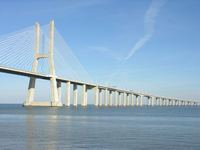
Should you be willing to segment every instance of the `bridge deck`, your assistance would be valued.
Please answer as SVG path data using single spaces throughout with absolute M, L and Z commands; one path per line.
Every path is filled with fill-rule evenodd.
M 94 84 L 90 83 L 84 82 L 73 80 L 68 79 L 64 78 L 56 77 L 56 80 L 59 81 L 63 82 L 65 83 L 70 81 L 71 84 L 84 85 L 84 84 L 88 86 L 90 90 L 91 89 L 97 86 L 98 86 L 99 89 L 106 89 L 112 91 L 117 91 L 123 93 L 138 95 L 138 96 L 141 95 L 145 97 L 151 97 L 165 99 L 169 99 L 171 98 L 157 96 L 148 94 L 141 93 L 130 91 L 119 89 L 112 87 L 108 87 Z M 18 69 L 12 68 L 1 66 L 0 67 L 0 72 L 23 76 L 36 78 L 41 79 L 50 80 L 51 76 L 52 75 L 48 75 L 37 73 L 32 72 Z M 188 102 L 188 100 L 176 99 L 171 99 L 174 100 L 183 101 Z M 198 101 L 193 101 L 191 102 L 195 102 L 199 103 Z

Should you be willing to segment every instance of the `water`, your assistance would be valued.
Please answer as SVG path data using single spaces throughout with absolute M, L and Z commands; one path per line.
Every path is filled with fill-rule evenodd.
M 30 108 L 26 107 L 21 107 L 21 105 L 10 105 L 2 104 L 0 107 L 0 149 L 82 149 L 148 149 L 153 150 L 158 149 L 162 149 L 199 150 L 200 148 L 200 107 L 149 107 L 145 106 L 141 107 L 100 107 L 96 108 L 92 106 L 86 108 L 76 107 L 78 108 L 69 107 L 71 108 L 35 107 Z

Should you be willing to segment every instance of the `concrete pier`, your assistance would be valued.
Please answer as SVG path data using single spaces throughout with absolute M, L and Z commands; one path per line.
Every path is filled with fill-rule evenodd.
M 85 92 L 85 105 L 86 107 L 88 103 L 87 100 L 87 89 L 88 89 L 86 85 Z
M 162 100 L 163 99 L 159 98 L 159 106 L 162 106 Z
M 104 106 L 108 106 L 107 101 L 107 89 L 105 89 L 104 92 L 105 92 L 104 95 Z
M 138 104 L 138 95 L 136 95 L 136 106 L 140 106 Z
M 82 89 L 81 102 L 81 106 L 84 107 L 86 106 L 86 94 L 85 96 L 86 90 L 86 85 L 84 85 L 86 84 L 82 85 Z
M 168 106 L 168 99 L 165 99 L 165 106 Z
M 168 106 L 171 106 L 171 99 L 169 99 L 168 102 Z
M 147 97 L 147 106 L 150 106 L 150 97 Z
M 102 89 L 99 89 L 99 106 L 102 106 Z
M 70 106 L 70 81 L 66 83 L 66 95 L 65 106 L 68 107 Z
M 174 106 L 174 100 L 172 100 L 172 106 Z
M 151 97 L 151 106 L 154 106 L 154 97 Z
M 116 91 L 115 91 L 114 104 L 114 106 L 117 106 L 117 96 L 118 92 Z
M 129 94 L 127 92 L 127 101 L 126 106 L 129 106 Z
M 124 91 L 123 98 L 123 106 L 126 106 L 126 93 Z
M 77 107 L 77 84 L 73 84 L 73 107 Z
M 143 106 L 142 101 L 142 99 L 143 95 L 140 95 L 140 106 Z
M 162 99 L 162 106 L 165 106 L 165 99 Z
M 109 106 L 112 106 L 112 91 L 110 89 L 109 94 Z
M 94 89 L 95 95 L 94 93 L 95 98 L 94 105 L 96 107 L 98 107 L 98 87 L 97 85 Z
M 131 106 L 134 106 L 134 101 L 133 94 L 131 94 Z
M 156 98 L 156 106 L 158 106 L 158 98 Z
M 61 101 L 61 82 L 59 80 L 57 83 L 57 87 L 58 97 L 58 101 L 62 102 Z
M 119 104 L 117 105 L 121 106 L 121 93 L 119 91 Z

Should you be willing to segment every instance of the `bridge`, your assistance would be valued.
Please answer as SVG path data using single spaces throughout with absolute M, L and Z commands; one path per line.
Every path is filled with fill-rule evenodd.
M 69 66 L 64 60 L 62 55 L 57 52 L 57 48 L 59 45 L 54 45 L 56 38 L 54 37 L 55 33 L 54 21 L 50 22 L 49 34 L 46 32 L 47 26 L 42 29 L 37 22 L 34 28 L 27 28 L 26 30 L 11 34 L 6 35 L 0 37 L 0 72 L 23 76 L 30 78 L 26 100 L 22 105 L 26 107 L 31 106 L 41 106 L 58 107 L 62 107 L 63 105 L 61 101 L 61 83 L 65 83 L 66 87 L 66 91 L 65 106 L 68 107 L 70 106 L 70 85 L 73 84 L 73 106 L 77 108 L 77 85 L 82 86 L 81 99 L 81 106 L 86 108 L 87 104 L 87 90 L 94 90 L 94 107 L 103 106 L 143 106 L 143 97 L 146 97 L 148 106 L 198 106 L 200 102 L 188 100 L 172 98 L 136 92 L 129 90 L 125 90 L 113 87 L 104 86 L 93 83 L 90 79 L 88 75 L 78 62 L 77 63 L 82 71 L 81 76 L 87 77 L 83 81 L 73 72 Z M 50 80 L 51 94 L 51 102 L 34 102 L 34 94 L 36 79 Z M 74 78 L 70 79 L 65 77 L 65 75 L 61 76 L 56 76 L 56 68 L 62 68 L 59 70 L 68 69 L 64 73 L 68 75 L 71 74 Z M 56 56 L 60 62 L 58 64 L 54 62 Z M 112 94 L 114 94 L 114 105 L 112 102 Z M 104 104 L 103 101 L 103 90 L 104 92 Z M 58 41 L 62 41 L 61 37 Z M 46 64 L 48 64 L 48 68 L 47 69 Z M 109 101 L 108 98 L 108 92 L 109 94 Z M 16 48 L 16 51 L 12 50 Z M 66 64 L 63 66 L 61 65 Z

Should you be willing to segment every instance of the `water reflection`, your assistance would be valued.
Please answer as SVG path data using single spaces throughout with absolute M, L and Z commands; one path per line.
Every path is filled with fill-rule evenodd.
M 58 143 L 59 139 L 58 138 L 60 134 L 59 132 L 60 132 L 59 122 L 60 118 L 58 115 L 27 115 L 26 120 L 26 137 L 28 148 L 33 149 L 54 149 Z

